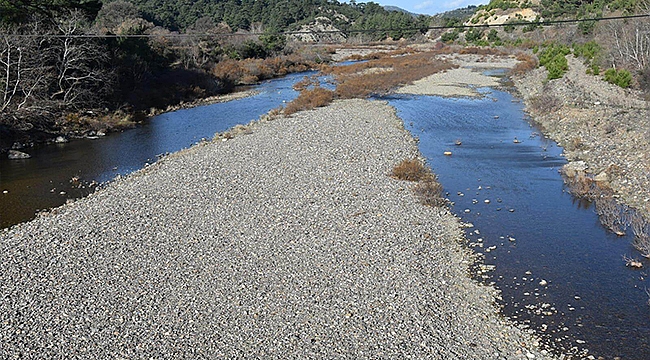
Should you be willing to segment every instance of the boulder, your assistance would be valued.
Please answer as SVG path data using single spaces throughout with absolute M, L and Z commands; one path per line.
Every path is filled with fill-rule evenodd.
M 67 143 L 68 141 L 65 137 L 61 136 L 60 136 L 56 137 L 56 138 L 54 142 L 57 143 Z
M 31 156 L 29 154 L 16 150 L 9 150 L 8 157 L 8 158 L 13 160 L 20 159 L 29 159 Z
M 583 173 L 586 171 L 587 167 L 586 163 L 583 161 L 573 161 L 563 166 L 562 171 L 567 177 L 571 178 L 575 177 L 578 173 Z

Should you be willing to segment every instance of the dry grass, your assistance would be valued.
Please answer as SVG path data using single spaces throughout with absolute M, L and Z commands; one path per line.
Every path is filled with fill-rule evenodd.
M 533 55 L 521 52 L 523 53 L 517 53 L 516 58 L 519 62 L 510 72 L 511 75 L 522 75 L 530 71 L 535 69 L 539 66 L 539 62 L 537 58 Z
M 311 89 L 306 89 L 301 92 L 299 96 L 287 105 L 284 111 L 285 115 L 290 115 L 302 110 L 310 110 L 319 107 L 325 106 L 329 104 L 333 101 L 335 95 L 333 91 L 318 87 Z
M 335 75 L 338 82 L 336 93 L 339 98 L 365 98 L 373 94 L 385 94 L 396 88 L 410 83 L 414 81 L 439 72 L 457 67 L 449 62 L 436 60 L 433 52 L 428 52 L 394 57 L 388 57 L 343 67 L 333 67 L 328 71 Z M 368 69 L 379 69 L 373 72 Z
M 304 54 L 292 54 L 292 55 L 263 59 L 227 60 L 222 61 L 215 65 L 211 73 L 225 84 L 232 86 L 242 84 L 250 84 L 255 83 L 261 80 L 268 79 L 296 72 L 300 72 L 315 68 L 319 66 L 312 57 Z
M 430 176 L 424 180 L 420 181 L 414 188 L 415 195 L 420 199 L 420 201 L 423 205 L 435 207 L 440 207 L 446 205 L 446 200 L 443 195 L 443 187 L 438 181 L 434 174 L 430 174 Z
M 391 175 L 396 179 L 408 181 L 418 182 L 412 189 L 422 204 L 435 207 L 443 206 L 447 203 L 443 195 L 443 187 L 438 181 L 436 176 L 422 162 L 417 159 L 408 159 L 401 162 L 394 167 Z
M 285 114 L 289 115 L 298 111 L 311 109 L 327 105 L 337 98 L 343 99 L 356 98 L 365 98 L 373 94 L 384 94 L 399 86 L 404 85 L 438 72 L 457 67 L 457 66 L 445 61 L 435 61 L 432 53 L 420 53 L 420 54 L 391 57 L 384 57 L 380 59 L 348 66 L 330 67 L 321 71 L 325 73 L 334 74 L 338 82 L 335 92 L 320 88 L 317 78 L 305 78 L 293 87 L 301 91 L 300 95 L 285 107 Z
M 300 92 L 309 88 L 312 88 L 320 86 L 320 82 L 317 75 L 313 75 L 309 77 L 305 76 L 301 81 L 296 82 L 293 86 L 293 89 Z
M 420 161 L 416 159 L 408 159 L 401 162 L 394 167 L 392 171 L 392 177 L 400 180 L 413 181 L 419 181 L 425 179 L 431 175 L 429 169 Z
M 498 55 L 500 56 L 505 55 L 509 55 L 509 52 L 497 48 L 485 47 L 478 47 L 472 46 L 470 47 L 464 47 L 458 50 L 457 53 L 462 55 L 466 54 L 487 55 Z

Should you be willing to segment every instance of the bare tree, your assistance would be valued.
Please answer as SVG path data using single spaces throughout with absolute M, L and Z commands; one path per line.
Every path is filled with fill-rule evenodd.
M 94 39 L 77 37 L 83 34 L 89 29 L 89 25 L 81 12 L 75 10 L 63 17 L 57 19 L 56 27 L 59 34 L 64 36 L 53 40 L 52 49 L 54 61 L 54 68 L 56 75 L 56 91 L 49 96 L 53 100 L 60 100 L 62 107 L 86 107 L 94 105 L 101 101 L 101 96 L 104 95 L 102 89 L 111 83 L 110 72 L 106 69 L 109 59 L 108 52 Z
M 0 112 L 19 111 L 23 109 L 46 91 L 49 72 L 43 61 L 47 54 L 40 52 L 44 45 L 44 39 L 33 35 L 40 33 L 42 25 L 40 21 L 34 21 L 19 27 L 0 29 L 0 71 L 1 75 L 0 82 Z
M 609 23 L 608 28 L 613 37 L 612 42 L 612 50 L 611 54 L 614 66 L 619 65 L 640 71 L 650 64 L 650 24 L 645 17 L 639 19 L 634 19 L 623 22 L 618 21 Z M 650 14 L 650 1 L 646 0 L 640 3 L 638 13 L 641 14 Z

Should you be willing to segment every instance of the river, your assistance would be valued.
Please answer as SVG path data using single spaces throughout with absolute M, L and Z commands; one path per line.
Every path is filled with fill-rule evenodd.
M 577 200 L 567 192 L 558 170 L 566 161 L 561 155 L 562 149 L 542 135 L 527 119 L 522 105 L 511 93 L 492 89 L 481 89 L 484 97 L 475 99 L 428 96 L 394 96 L 383 98 L 396 108 L 407 129 L 419 139 L 419 147 L 448 193 L 455 213 L 473 227 L 466 229 L 467 245 L 483 256 L 485 265 L 496 265 L 493 271 L 482 272 L 481 266 L 473 270 L 477 280 L 494 285 L 502 291 L 503 314 L 521 325 L 534 329 L 548 344 L 564 353 L 585 354 L 581 349 L 589 349 L 589 354 L 609 358 L 650 359 L 650 339 L 647 272 L 626 268 L 622 256 L 639 257 L 631 245 L 631 236 L 618 237 L 602 228 L 590 204 Z M 102 183 L 137 170 L 154 161 L 162 154 L 178 151 L 237 124 L 244 124 L 294 98 L 297 94 L 292 88 L 293 83 L 312 73 L 304 73 L 266 82 L 255 88 L 261 93 L 248 98 L 173 112 L 154 117 L 143 126 L 95 140 L 81 140 L 28 149 L 33 158 L 19 161 L 0 160 L 0 193 L 0 227 L 6 227 L 33 218 L 38 209 L 48 209 L 95 191 L 90 182 Z M 447 151 L 453 152 L 451 156 L 442 155 Z

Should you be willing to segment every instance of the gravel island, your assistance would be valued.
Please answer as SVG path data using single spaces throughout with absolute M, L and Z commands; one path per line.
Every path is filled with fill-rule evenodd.
M 355 358 L 500 359 L 546 358 L 533 337 L 503 319 L 494 303 L 496 291 L 470 279 L 468 272 L 472 254 L 462 244 L 461 223 L 447 209 L 422 206 L 410 190 L 414 184 L 389 177 L 392 167 L 401 161 L 419 156 L 415 142 L 387 103 L 347 99 L 324 108 L 252 124 L 232 139 L 220 138 L 171 155 L 142 170 L 114 182 L 86 198 L 42 214 L 33 220 L 0 232 L 0 286 L 2 297 L 0 304 L 0 358 L 104 358 L 123 359 L 160 358 Z

